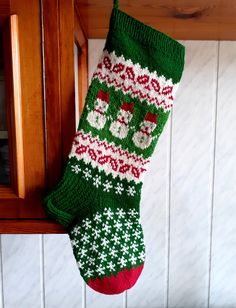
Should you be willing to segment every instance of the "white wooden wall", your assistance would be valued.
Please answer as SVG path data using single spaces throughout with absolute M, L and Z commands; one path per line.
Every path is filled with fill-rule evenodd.
M 122 295 L 112 296 L 101 295 L 87 288 L 80 278 L 67 235 L 1 235 L 0 276 L 0 307 L 9 308 L 132 308 L 206 308 L 236 308 L 236 128 L 236 42 L 220 42 L 185 41 L 186 51 L 186 66 L 175 104 L 172 116 L 161 136 L 143 188 L 141 211 L 141 217 L 144 228 L 147 254 L 145 267 L 141 277 L 133 289 Z M 89 60 L 90 76 L 96 65 L 104 44 L 104 40 L 90 40 L 89 45 L 90 55 Z

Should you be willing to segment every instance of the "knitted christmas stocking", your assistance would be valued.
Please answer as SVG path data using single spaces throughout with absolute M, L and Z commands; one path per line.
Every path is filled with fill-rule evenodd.
M 82 276 L 88 285 L 97 291 L 107 294 L 119 293 L 133 286 L 142 271 L 145 252 L 143 241 L 143 234 L 139 219 L 139 206 L 143 176 L 146 172 L 152 154 L 172 108 L 175 94 L 183 71 L 185 50 L 181 44 L 164 34 L 148 26 L 119 10 L 116 0 L 110 20 L 109 31 L 101 58 L 95 71 L 87 95 L 84 109 L 63 176 L 54 191 L 50 193 L 45 200 L 46 208 L 49 215 L 53 217 L 67 228 L 72 244 L 74 255 L 77 261 Z

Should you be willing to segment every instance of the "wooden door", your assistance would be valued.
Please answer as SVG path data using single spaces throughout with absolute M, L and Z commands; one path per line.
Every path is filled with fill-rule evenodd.
M 11 7 L 8 1 L 1 1 L 1 6 L 5 5 L 5 10 L 0 11 L 2 42 L 2 50 L 4 71 L 5 87 L 5 98 L 7 130 L 5 137 L 7 136 L 9 149 L 8 153 L 10 170 L 7 181 L 0 183 L 0 217 L 15 219 L 44 217 L 44 212 L 41 205 L 41 198 L 45 185 L 45 156 L 44 151 L 45 147 L 42 98 L 43 98 L 42 75 L 42 71 L 40 23 L 40 9 L 38 1 L 11 1 Z
M 0 0 L 0 26 L 2 38 L 5 86 L 5 98 L 7 130 L 5 130 L 8 145 L 10 170 L 8 180 L 2 183 L 0 178 L 0 233 L 53 233 L 64 232 L 63 228 L 53 221 L 47 218 L 43 206 L 43 198 L 55 185 L 60 180 L 76 129 L 76 121 L 75 110 L 81 109 L 87 88 L 87 40 L 80 26 L 79 18 L 75 10 L 73 1 L 63 0 L 31 0 L 13 1 Z M 78 49 L 77 69 L 78 84 L 75 84 L 74 71 L 74 49 L 75 43 Z M 79 94 L 79 99 L 75 99 L 75 87 Z M 75 101 L 81 105 L 76 109 Z

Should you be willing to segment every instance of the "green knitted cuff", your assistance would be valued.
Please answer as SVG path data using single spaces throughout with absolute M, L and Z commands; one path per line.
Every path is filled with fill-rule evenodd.
M 46 205 L 47 212 L 49 216 L 50 217 L 55 219 L 66 228 L 70 225 L 73 219 L 73 218 L 74 217 L 69 214 L 60 210 L 52 204 L 51 200 L 49 199 L 48 198 Z
M 115 50 L 117 56 L 125 55 L 127 59 L 131 58 L 134 63 L 142 63 L 142 67 L 148 67 L 150 71 L 156 71 L 158 67 L 158 73 L 163 75 L 167 78 L 172 78 L 173 82 L 178 83 L 181 77 L 184 65 L 185 51 L 185 47 L 181 44 L 167 35 L 145 24 L 122 11 L 116 8 L 113 8 L 111 16 L 108 36 L 104 50 L 105 49 L 111 52 Z

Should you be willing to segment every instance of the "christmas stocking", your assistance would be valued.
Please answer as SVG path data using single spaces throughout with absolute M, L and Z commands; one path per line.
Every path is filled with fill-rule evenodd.
M 139 210 L 142 182 L 152 154 L 172 108 L 175 95 L 183 70 L 185 49 L 181 44 L 164 34 L 146 25 L 121 11 L 115 2 L 110 21 L 109 31 L 101 58 L 93 75 L 91 84 L 88 91 L 83 112 L 62 178 L 53 192 L 45 198 L 47 213 L 66 227 L 70 237 L 74 254 L 82 276 L 88 285 L 97 291 L 107 294 L 116 294 L 132 287 L 137 280 L 143 268 L 145 251 L 143 241 L 143 234 L 139 219 Z

